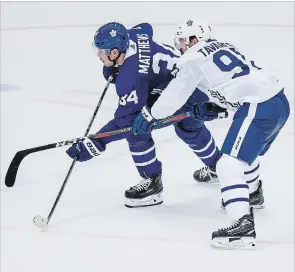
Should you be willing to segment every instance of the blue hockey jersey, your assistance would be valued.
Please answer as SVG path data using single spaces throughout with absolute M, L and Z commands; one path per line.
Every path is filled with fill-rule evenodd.
M 118 107 L 114 115 L 114 119 L 104 126 L 99 132 L 104 132 L 130 126 L 137 115 L 148 102 L 149 96 L 158 89 L 164 89 L 173 77 L 171 71 L 175 68 L 178 57 L 171 46 L 156 43 L 152 38 L 153 32 L 152 27 L 148 24 L 141 24 L 136 26 L 128 31 L 129 37 L 129 44 L 123 64 L 120 67 L 115 82 L 116 91 L 119 98 Z M 103 139 L 105 144 L 115 140 L 119 140 L 126 137 L 126 135 L 118 135 Z M 107 71 L 105 67 L 104 72 Z

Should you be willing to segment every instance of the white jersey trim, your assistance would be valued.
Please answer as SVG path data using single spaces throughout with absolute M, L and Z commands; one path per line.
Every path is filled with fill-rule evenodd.
M 152 158 L 154 159 L 141 163 L 135 163 L 135 166 L 145 166 L 150 164 L 156 161 L 157 159 L 157 157 Z
M 152 146 L 152 147 L 144 151 L 140 152 L 131 152 L 131 155 L 137 156 L 144 155 L 150 152 L 155 149 L 155 145 Z
M 206 156 L 204 156 L 200 157 L 202 156 L 197 156 L 201 159 L 206 159 L 212 157 L 213 153 L 214 154 L 216 150 L 216 145 L 213 150 L 210 154 Z
M 194 152 L 199 153 L 204 151 L 208 149 L 208 148 L 212 143 L 213 139 L 212 134 L 210 140 L 208 143 L 204 148 L 197 150 L 199 149 L 193 149 Z

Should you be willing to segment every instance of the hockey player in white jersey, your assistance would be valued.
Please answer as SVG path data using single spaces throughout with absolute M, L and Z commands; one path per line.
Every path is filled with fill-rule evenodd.
M 211 120 L 222 117 L 225 113 L 223 109 L 235 112 L 233 120 L 222 147 L 222 157 L 217 161 L 216 170 L 220 182 L 223 204 L 233 224 L 225 228 L 220 229 L 212 233 L 212 245 L 221 248 L 242 248 L 255 246 L 256 233 L 252 208 L 250 210 L 249 199 L 251 203 L 251 194 L 256 193 L 257 205 L 264 203 L 258 171 L 259 167 L 258 158 L 266 153 L 289 117 L 290 111 L 289 104 L 284 92 L 283 86 L 277 78 L 268 74 L 261 68 L 255 65 L 253 61 L 249 61 L 231 44 L 211 39 L 210 32 L 204 30 L 209 26 L 199 25 L 196 20 L 190 20 L 178 27 L 175 37 L 177 46 L 186 53 L 184 53 L 174 72 L 175 78 L 169 84 L 151 110 L 144 108 L 144 114 L 139 114 L 133 124 L 133 129 L 143 133 L 150 132 L 152 128 L 152 122 L 156 119 L 160 119 L 171 115 L 185 103 L 197 86 L 202 91 L 208 95 L 211 102 L 204 102 L 193 105 L 192 114 L 196 119 Z

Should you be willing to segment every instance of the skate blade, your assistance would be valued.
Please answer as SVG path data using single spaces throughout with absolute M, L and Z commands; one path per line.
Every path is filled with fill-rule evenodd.
M 263 204 L 257 204 L 259 205 L 255 204 L 257 205 L 250 205 L 250 207 L 252 207 L 254 209 L 264 209 L 265 207 L 265 205 Z
M 255 242 L 255 238 L 251 237 L 220 237 L 218 238 L 214 238 L 211 243 L 211 246 L 218 249 L 232 250 L 236 249 L 243 250 L 243 249 L 250 250 L 255 249 L 256 245 Z
M 126 198 L 125 205 L 126 207 L 131 208 L 147 207 L 150 206 L 159 205 L 163 203 L 163 199 L 161 193 L 159 194 L 153 195 L 140 199 L 134 199 Z
M 219 179 L 217 178 L 215 179 L 213 179 L 209 181 L 200 181 L 196 179 L 194 180 L 199 184 L 218 184 L 219 183 Z

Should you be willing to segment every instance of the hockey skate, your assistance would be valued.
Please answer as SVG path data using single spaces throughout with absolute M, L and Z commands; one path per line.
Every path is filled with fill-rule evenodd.
M 252 193 L 249 196 L 249 201 L 250 207 L 254 208 L 255 209 L 263 209 L 265 207 L 264 204 L 264 198 L 262 186 L 262 182 L 263 181 L 259 180 L 259 185 L 257 189 Z M 225 208 L 223 198 L 221 204 L 222 208 Z
M 163 189 L 161 177 L 161 173 L 157 174 L 156 174 L 150 178 L 141 180 L 138 184 L 125 191 L 125 198 L 126 196 L 125 206 L 129 208 L 144 207 L 148 206 L 159 205 L 163 203 L 162 194 Z
M 224 249 L 250 249 L 255 248 L 255 240 L 256 236 L 254 219 L 253 214 L 253 208 L 250 208 L 250 214 L 245 215 L 239 219 L 232 225 L 226 228 L 220 229 L 212 233 L 212 240 L 211 245 L 214 247 Z
M 217 183 L 218 181 L 218 177 L 216 173 L 216 165 L 209 167 L 207 166 L 203 167 L 200 169 L 195 171 L 193 176 L 196 181 L 202 183 Z

